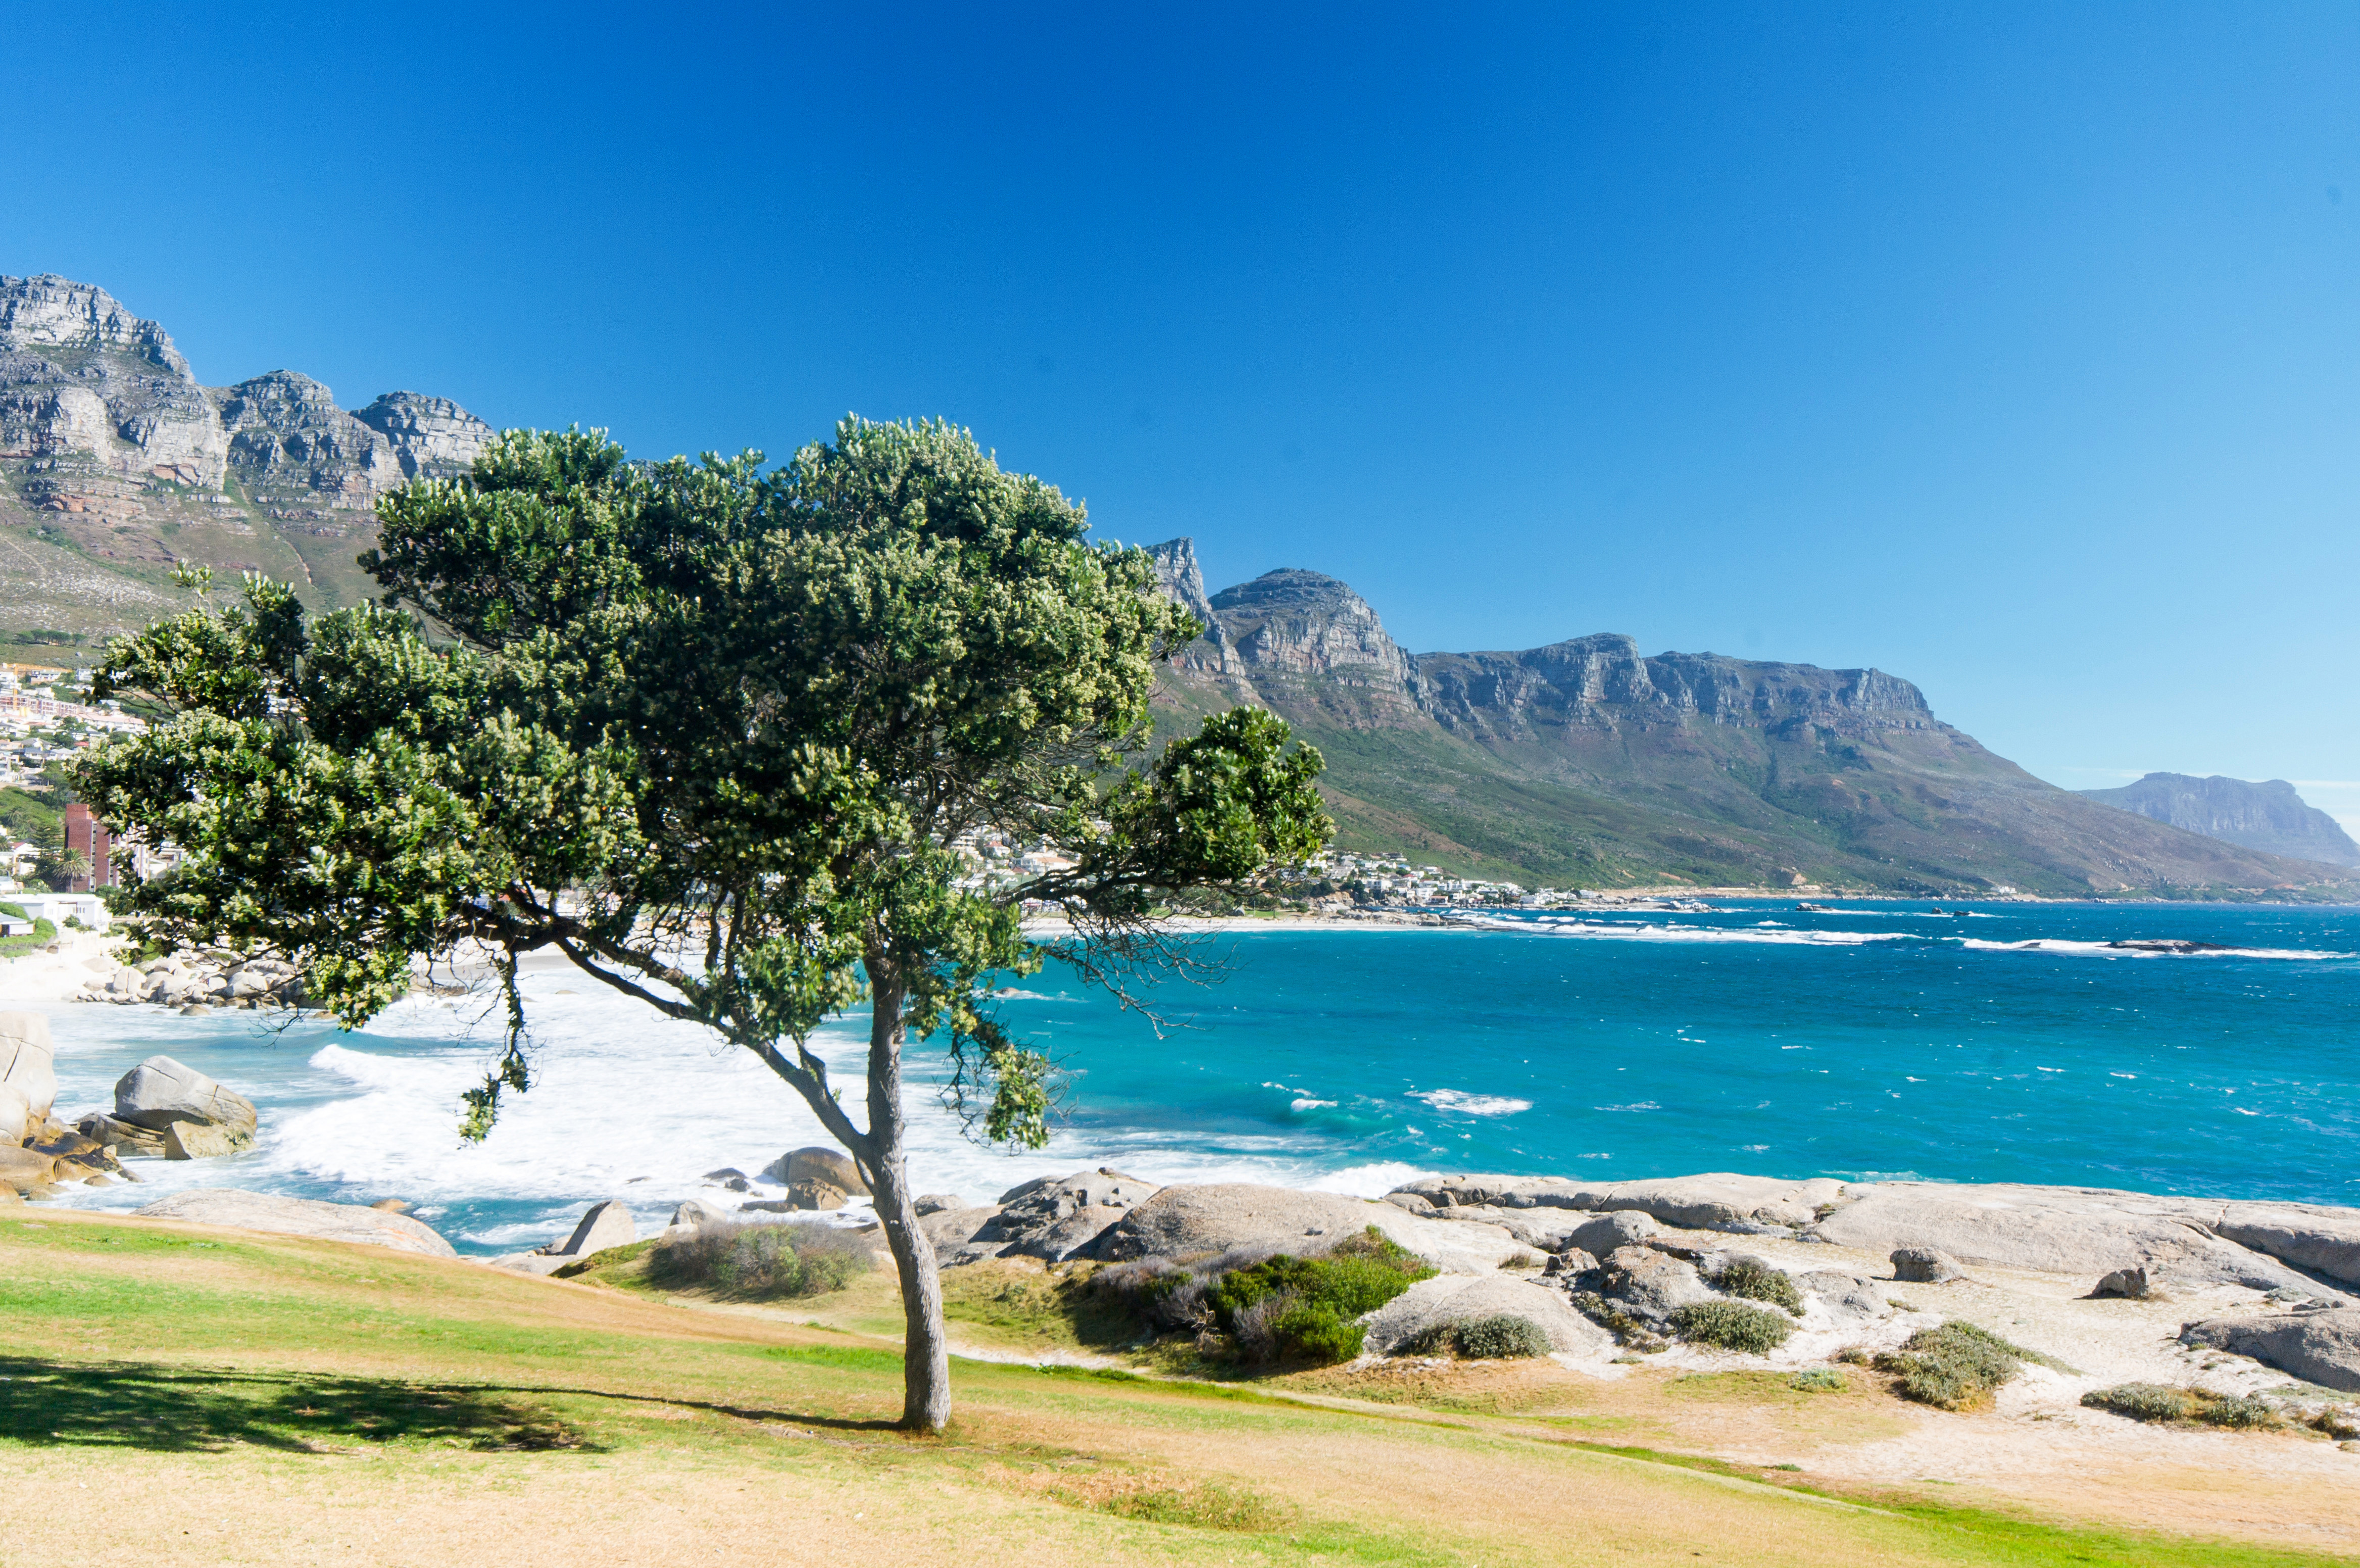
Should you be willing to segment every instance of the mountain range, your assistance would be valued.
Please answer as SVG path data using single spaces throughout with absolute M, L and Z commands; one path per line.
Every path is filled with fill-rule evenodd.
M 1915 685 L 1887 673 L 1736 660 L 1713 653 L 1643 655 L 1630 637 L 1600 633 L 1524 652 L 1410 654 L 1393 641 L 1374 609 L 1336 578 L 1289 568 L 1208 595 L 1190 541 L 1155 547 L 1165 587 L 1203 621 L 1206 633 L 1164 668 L 1155 704 L 1168 725 L 1243 700 L 1277 710 L 1328 756 L 1327 787 L 1346 848 L 1404 851 L 1467 872 L 1562 887 L 1657 882 L 1966 893 L 2256 894 L 2349 880 L 2360 852 L 2280 784 L 2288 801 L 2221 805 L 2225 780 L 2197 781 L 2204 806 L 2175 784 L 2158 806 L 2155 777 L 2099 799 L 2049 786 L 1936 718 Z M 223 388 L 202 385 L 167 333 L 94 286 L 44 275 L 0 278 L 0 641 L 34 658 L 90 657 L 105 640 L 186 603 L 169 577 L 182 564 L 292 579 L 314 611 L 362 600 L 373 587 L 354 558 L 375 542 L 375 500 L 409 478 L 466 472 L 492 429 L 448 398 L 396 390 L 346 411 L 321 382 L 283 368 Z
M 204 387 L 158 323 L 137 317 L 104 290 L 55 276 L 0 277 L 0 636 L 18 643 L 88 650 L 184 602 L 167 584 L 176 565 L 203 564 L 230 577 L 256 569 L 298 583 L 314 609 L 363 599 L 371 587 L 354 558 L 375 540 L 374 503 L 381 493 L 416 476 L 464 473 L 492 431 L 449 399 L 396 390 L 347 412 L 321 382 L 285 369 L 224 387 Z
M 1209 594 L 1189 539 L 1152 547 L 1165 587 L 1207 629 L 1166 670 L 1157 699 L 1169 724 L 1245 700 L 1285 716 L 1329 761 L 1326 784 L 1344 848 L 1408 850 L 1455 870 L 1563 887 L 1680 880 L 1704 885 L 1839 886 L 1960 895 L 2006 889 L 2056 896 L 2278 894 L 2351 879 L 2346 868 L 2216 839 L 2048 784 L 1936 717 L 1915 685 L 1888 673 L 1741 660 L 1713 653 L 1643 655 L 1631 637 L 1599 633 L 1523 652 L 1409 654 L 1388 635 L 1376 610 L 1340 580 L 1287 568 Z

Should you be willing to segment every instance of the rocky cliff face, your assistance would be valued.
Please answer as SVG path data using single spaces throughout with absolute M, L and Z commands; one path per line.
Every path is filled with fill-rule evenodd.
M 69 492 L 75 477 L 100 475 L 217 487 L 221 483 L 228 444 L 203 390 L 161 326 L 134 316 L 103 290 L 46 274 L 27 280 L 0 276 L 0 394 L 15 410 L 0 455 L 32 459 L 46 499 Z
M 351 532 L 357 515 L 365 518 L 377 496 L 407 477 L 388 437 L 337 407 L 328 388 L 300 373 L 280 369 L 211 393 L 229 437 L 230 468 L 246 495 L 279 521 L 299 523 L 315 532 L 327 526 L 339 533 Z
M 1243 675 L 1245 666 L 1211 600 L 1190 538 L 1180 538 L 1149 548 L 1164 592 L 1205 626 L 1203 634 L 1176 656 L 1185 668 L 1215 676 L 1234 677 Z
M 1271 707 L 1315 707 L 1338 721 L 1358 727 L 1396 725 L 1418 718 L 1416 674 L 1409 656 L 1386 632 L 1375 610 L 1344 583 L 1316 572 L 1289 568 L 1272 572 L 1213 596 L 1208 603 L 1235 653 L 1239 673 Z
M 383 434 L 390 444 L 406 477 L 450 478 L 467 472 L 494 433 L 489 426 L 451 400 L 405 391 L 387 393 L 355 413 L 355 418 Z
M 1521 652 L 1418 655 L 1413 663 L 1428 709 L 1444 727 L 1480 739 L 1527 738 L 1550 726 L 1578 726 L 1607 731 L 1696 722 L 1772 730 L 1799 738 L 1808 730 L 1855 739 L 1880 729 L 1926 729 L 1937 723 L 1914 685 L 1874 670 L 1826 670 L 1812 666 L 1742 661 L 1713 654 L 1641 656 L 1633 639 L 1619 634 L 1597 634 Z
M 162 581 L 174 565 L 198 562 L 230 575 L 257 569 L 296 581 L 314 608 L 328 608 L 367 592 L 353 558 L 374 536 L 373 504 L 387 490 L 415 477 L 447 477 L 466 470 L 492 432 L 452 400 L 410 392 L 386 393 L 355 414 L 340 409 L 326 386 L 293 371 L 279 370 L 223 389 L 203 388 L 160 324 L 137 317 L 104 290 L 55 276 L 0 277 L 0 631 L 33 627 L 85 641 L 127 629 L 172 600 Z
M 2293 784 L 2282 779 L 2257 783 L 2215 775 L 2205 778 L 2166 773 L 2151 773 L 2134 784 L 2118 788 L 2080 792 L 2090 798 L 2187 831 L 2267 852 L 2345 866 L 2360 866 L 2360 845 L 2328 814 L 2304 803 Z

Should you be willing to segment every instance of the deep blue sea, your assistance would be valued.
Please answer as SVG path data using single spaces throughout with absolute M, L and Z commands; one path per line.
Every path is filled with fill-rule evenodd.
M 1844 902 L 1816 915 L 1767 900 L 1716 902 L 1712 913 L 1501 916 L 1461 929 L 1353 927 L 1207 938 L 1218 984 L 1165 983 L 1150 993 L 1164 1028 L 1053 970 L 1003 992 L 1002 1018 L 1049 1050 L 1068 1074 L 1066 1115 L 1049 1150 L 1015 1157 L 972 1147 L 924 1085 L 912 1090 L 914 1163 L 922 1186 L 985 1200 L 1029 1176 L 1108 1163 L 1151 1179 L 1259 1179 L 1375 1193 L 1425 1170 L 1495 1170 L 1605 1179 L 1724 1169 L 1773 1175 L 2026 1181 L 2360 1205 L 2360 909 L 2039 905 L 1943 905 Z M 504 1250 L 541 1240 L 591 1201 L 620 1194 L 653 1222 L 721 1166 L 754 1172 L 785 1148 L 822 1139 L 809 1113 L 757 1063 L 562 971 L 528 977 L 541 1080 L 480 1147 L 457 1145 L 457 1097 L 492 1055 L 497 1022 L 481 1001 L 412 1002 L 355 1036 L 310 1023 L 272 1034 L 247 1014 L 193 1021 L 149 1008 L 53 1007 L 65 1112 L 106 1102 L 115 1077 L 158 1050 L 180 1058 L 252 1096 L 264 1111 L 260 1146 L 229 1161 L 144 1168 L 149 1186 L 93 1192 L 74 1201 L 116 1208 L 191 1181 L 356 1201 L 404 1196 L 466 1251 Z M 824 1043 L 847 1073 L 858 1073 L 866 1024 L 851 1019 Z M 2109 946 L 2136 939 L 2197 940 L 2224 950 L 2164 955 Z

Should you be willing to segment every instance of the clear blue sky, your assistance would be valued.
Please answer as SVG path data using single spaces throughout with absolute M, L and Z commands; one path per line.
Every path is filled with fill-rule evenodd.
M 1888 669 L 1918 681 L 1942 715 L 2057 783 L 2090 787 L 2153 769 L 2360 782 L 2360 5 L 1768 5 L 1473 7 L 813 6 L 118 7 L 0 2 L 0 269 L 96 280 L 168 327 L 211 383 L 289 366 L 326 380 L 348 407 L 396 387 L 451 394 L 496 424 L 604 424 L 641 455 L 759 445 L 779 458 L 841 414 L 948 416 L 1089 503 L 1100 532 L 1135 543 L 1195 534 L 1215 586 L 1295 565 L 1349 580 L 1413 650 L 1520 647 L 1609 629 L 1667 648 Z M 2360 784 L 2305 792 L 2360 825 Z

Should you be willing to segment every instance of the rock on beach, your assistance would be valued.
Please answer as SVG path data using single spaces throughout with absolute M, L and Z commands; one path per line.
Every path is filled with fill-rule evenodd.
M 0 1135 L 13 1141 L 25 1137 L 32 1126 L 46 1119 L 53 1109 L 57 1090 L 53 1047 L 47 1017 L 36 1012 L 0 1012 Z
M 224 1189 L 198 1189 L 177 1193 L 137 1210 L 134 1217 L 180 1221 L 185 1223 L 377 1245 L 432 1256 L 455 1257 L 455 1250 L 440 1234 L 415 1218 L 368 1207 Z
M 221 1127 L 241 1144 L 251 1139 L 258 1122 L 253 1103 L 194 1069 L 161 1055 L 148 1058 L 126 1073 L 115 1085 L 114 1119 L 163 1134 L 175 1122 Z
M 1595 1212 L 1638 1211 L 1665 1224 L 1693 1230 L 1739 1230 L 1761 1224 L 1794 1230 L 1812 1224 L 1821 1211 L 1844 1201 L 1845 1184 L 1830 1179 L 1792 1180 L 1717 1172 L 1687 1177 L 1608 1184 L 1585 1184 L 1567 1179 L 1472 1175 L 1438 1177 L 1404 1185 L 1395 1191 L 1419 1196 L 1438 1209 L 1473 1205 L 1509 1209 L 1555 1208 Z
M 2187 1325 L 2180 1337 L 2184 1343 L 2207 1346 L 2255 1359 L 2321 1387 L 2349 1392 L 2360 1392 L 2360 1307 L 2202 1321 Z
M 1810 1234 L 1835 1244 L 1874 1252 L 1929 1247 L 1967 1263 L 2097 1277 L 2118 1270 L 2145 1269 L 2151 1281 L 2189 1285 L 2235 1284 L 2259 1289 L 2316 1289 L 2316 1283 L 2289 1265 L 2304 1256 L 2352 1269 L 2343 1283 L 2360 1282 L 2360 1213 L 2286 1206 L 2236 1204 L 2104 1190 L 2005 1184 L 1879 1183 L 1849 1189 L 1852 1198 L 1813 1226 Z M 2229 1239 L 2231 1229 L 2274 1252 Z

